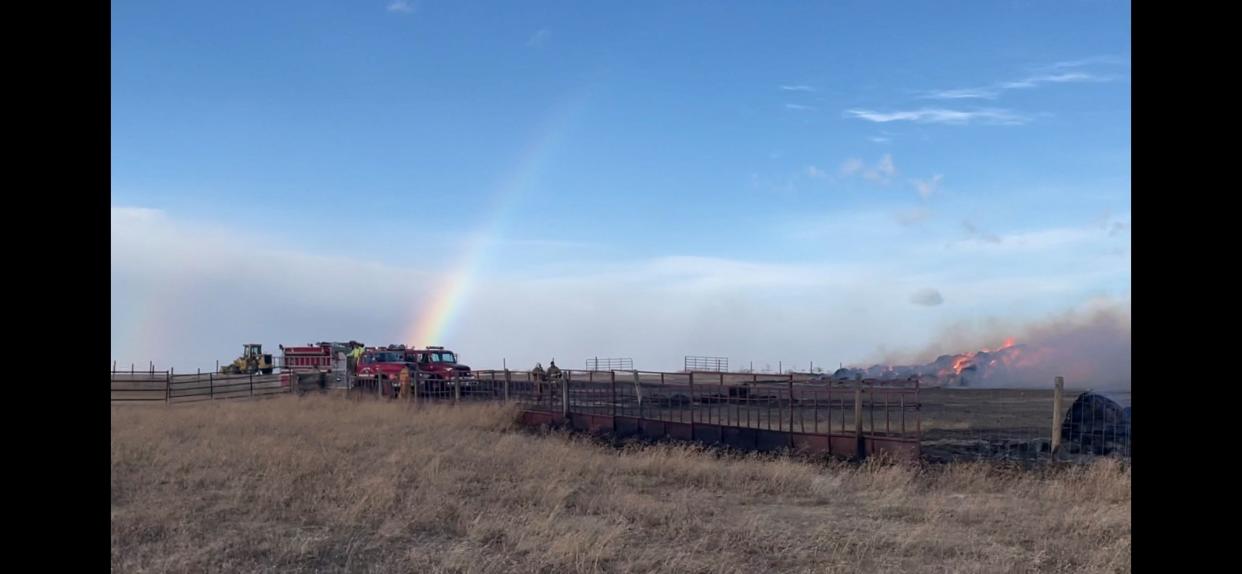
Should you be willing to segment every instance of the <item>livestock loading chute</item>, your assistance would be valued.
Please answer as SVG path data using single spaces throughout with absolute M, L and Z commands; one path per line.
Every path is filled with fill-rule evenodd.
M 348 389 L 353 386 L 356 373 L 356 354 L 354 350 L 363 348 L 362 344 L 355 341 L 347 342 L 322 342 L 300 346 L 281 346 L 281 386 L 289 386 L 294 380 L 304 382 L 310 376 L 315 375 L 317 379 L 316 383 L 323 388 L 333 388 Z

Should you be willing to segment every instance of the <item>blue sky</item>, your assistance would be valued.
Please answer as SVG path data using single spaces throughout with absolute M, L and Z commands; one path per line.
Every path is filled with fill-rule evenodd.
M 240 339 L 270 337 L 269 344 L 321 337 L 398 340 L 441 281 L 469 255 L 468 238 L 486 242 L 442 334 L 489 364 L 497 356 L 624 354 L 662 364 L 682 354 L 746 354 L 752 360 L 863 361 L 884 349 L 925 346 L 950 325 L 993 318 L 1032 320 L 1101 299 L 1130 300 L 1130 5 L 1124 2 L 821 2 L 497 3 L 382 0 L 378 2 L 173 3 L 120 1 L 112 3 L 113 354 L 124 361 L 207 362 L 232 354 Z M 192 264 L 189 260 L 228 260 L 230 240 L 269 289 L 239 286 L 250 305 L 282 305 L 288 320 L 242 320 L 173 338 L 136 336 L 176 313 L 151 313 L 151 292 L 224 313 L 228 287 L 198 288 L 233 281 L 226 268 Z M 337 305 L 304 284 L 282 284 L 282 265 L 312 256 L 363 282 L 321 278 L 352 305 L 367 297 L 394 311 L 335 312 L 329 329 L 308 321 L 290 299 Z M 533 320 L 527 315 L 559 318 L 579 328 L 512 347 L 512 332 L 478 335 L 479 325 Z M 654 322 L 683 324 L 684 333 L 586 326 L 614 321 L 617 308 Z M 823 336 L 818 326 L 836 322 L 899 322 L 856 336 Z M 756 336 L 756 322 L 785 322 L 795 341 Z M 375 286 L 369 274 L 410 273 L 402 287 Z

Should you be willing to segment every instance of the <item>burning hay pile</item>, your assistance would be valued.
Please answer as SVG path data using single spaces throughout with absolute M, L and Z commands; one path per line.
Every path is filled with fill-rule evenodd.
M 1047 352 L 1043 349 L 1015 344 L 1011 337 L 1000 347 L 994 350 L 986 348 L 976 352 L 939 356 L 933 361 L 924 365 L 888 365 L 878 364 L 865 368 L 841 368 L 832 375 L 834 380 L 873 379 L 880 380 L 905 380 L 917 378 L 923 384 L 929 386 L 1008 386 L 1002 383 L 1018 378 L 1023 371 L 1028 371 L 1038 366 Z
M 864 367 L 842 368 L 832 375 L 834 380 L 872 379 L 901 380 L 916 378 L 925 386 L 992 388 L 1047 388 L 1056 376 L 1064 376 L 1067 382 L 1077 388 L 1129 389 L 1131 378 L 1131 335 L 1129 302 L 1102 302 L 1081 310 L 1028 325 L 994 325 L 980 333 L 968 327 L 952 329 L 940 336 L 935 344 L 918 355 Z M 976 345 L 984 348 L 974 352 L 942 354 L 944 350 L 970 348 Z M 935 354 L 935 360 L 919 364 Z M 998 346 L 987 342 L 1004 341 Z

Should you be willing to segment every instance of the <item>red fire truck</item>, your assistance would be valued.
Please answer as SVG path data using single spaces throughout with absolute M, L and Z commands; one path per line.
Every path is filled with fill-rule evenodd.
M 355 348 L 363 347 L 361 343 L 351 341 L 347 343 L 335 342 L 322 342 L 300 346 L 281 346 L 282 354 L 281 371 L 281 384 L 287 387 L 290 383 L 290 375 L 315 373 L 322 374 L 325 384 L 330 386 L 349 388 L 352 377 L 356 376 L 356 369 L 351 356 Z
M 408 369 L 412 375 L 416 366 L 407 361 L 404 346 L 390 346 L 386 348 L 367 348 L 360 357 L 357 369 L 358 376 L 366 378 L 373 378 L 378 376 L 381 380 L 397 380 L 402 369 Z
M 456 353 L 441 346 L 429 346 L 423 349 L 406 349 L 406 360 L 418 365 L 420 375 L 431 380 L 464 379 L 472 378 L 471 367 L 458 363 Z

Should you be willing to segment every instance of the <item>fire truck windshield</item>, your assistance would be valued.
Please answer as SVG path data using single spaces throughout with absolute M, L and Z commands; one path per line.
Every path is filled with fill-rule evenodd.
M 455 363 L 456 359 L 453 353 L 449 352 L 435 352 L 430 354 L 431 362 L 446 363 Z
M 374 362 L 399 362 L 403 361 L 403 357 L 401 353 L 393 352 L 379 352 L 374 354 Z

